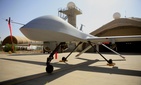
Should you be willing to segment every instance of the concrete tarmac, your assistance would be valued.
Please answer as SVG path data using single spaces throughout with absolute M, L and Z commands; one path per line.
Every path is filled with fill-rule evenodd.
M 0 85 L 50 85 L 94 85 L 92 84 L 99 85 L 141 85 L 141 54 L 123 54 L 123 55 L 126 59 L 126 61 L 117 55 L 113 54 L 102 54 L 108 59 L 113 59 L 113 62 L 117 64 L 114 66 L 107 66 L 107 63 L 99 54 L 95 53 L 85 53 L 79 56 L 80 57 L 74 57 L 79 53 L 75 52 L 68 58 L 68 62 L 64 63 L 58 61 L 64 56 L 66 56 L 70 53 L 59 53 L 58 55 L 58 59 L 53 59 L 51 63 L 54 67 L 54 72 L 51 74 L 46 74 L 45 70 L 46 66 L 46 58 L 50 55 L 48 54 L 0 54 Z

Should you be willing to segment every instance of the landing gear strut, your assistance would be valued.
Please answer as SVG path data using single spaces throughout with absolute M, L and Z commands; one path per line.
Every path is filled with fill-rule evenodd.
M 116 65 L 114 64 L 116 63 L 113 63 L 112 59 L 107 60 L 99 51 L 94 47 L 90 41 L 87 42 L 96 50 L 96 52 L 100 54 L 102 58 L 103 57 L 105 60 L 106 61 L 107 61 L 107 65 L 112 66 Z
M 61 59 L 60 62 L 66 62 L 68 57 L 73 53 L 80 44 L 82 44 L 82 42 L 79 42 L 75 48 L 69 53 L 67 57 L 62 57 L 62 61 Z

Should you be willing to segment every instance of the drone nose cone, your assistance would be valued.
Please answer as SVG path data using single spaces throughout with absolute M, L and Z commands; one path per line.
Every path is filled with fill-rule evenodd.
M 57 40 L 59 36 L 62 37 L 62 34 L 60 33 L 64 33 L 65 34 L 68 30 L 68 33 L 70 29 L 74 27 L 72 26 L 68 23 L 59 17 L 55 16 L 47 15 L 49 16 L 42 16 L 34 19 L 22 27 L 20 29 L 21 32 L 28 38 L 32 40 L 43 41 L 51 40 L 52 42 L 53 38 L 55 40 L 56 38 Z
M 63 27 L 61 26 L 65 24 L 61 23 L 65 21 L 60 18 L 55 16 L 47 15 L 49 16 L 42 16 L 34 19 L 22 27 L 21 30 L 22 28 L 35 29 L 51 29 L 51 30 L 56 28 L 56 27 L 60 28 L 58 27 Z

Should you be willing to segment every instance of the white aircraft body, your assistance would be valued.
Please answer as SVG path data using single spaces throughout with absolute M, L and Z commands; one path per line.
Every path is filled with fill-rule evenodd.
M 112 42 L 129 41 L 141 41 L 141 35 L 127 36 L 118 36 L 102 37 L 98 37 L 88 34 L 85 33 L 77 29 L 73 26 L 59 17 L 49 15 L 47 16 L 42 16 L 34 19 L 22 27 L 20 29 L 23 34 L 28 38 L 32 40 L 41 41 L 52 41 L 61 42 L 55 49 L 54 50 L 47 59 L 47 61 L 46 66 L 47 64 L 46 71 L 48 73 L 52 73 L 53 69 L 53 66 L 49 64 L 53 58 L 53 56 L 57 50 L 58 50 L 62 43 L 63 42 L 70 41 L 75 41 L 80 42 L 76 47 L 67 57 L 63 57 L 62 60 L 63 61 L 65 62 L 70 55 L 82 42 L 86 42 L 90 44 L 93 48 L 94 46 L 93 42 L 94 43 L 105 42 Z M 109 64 L 113 64 L 112 59 L 108 60 L 99 52 L 97 51 L 108 63 Z M 87 47 L 86 49 L 88 49 Z

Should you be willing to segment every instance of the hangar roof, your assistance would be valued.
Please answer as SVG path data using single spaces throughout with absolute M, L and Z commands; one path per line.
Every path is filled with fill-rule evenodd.
M 116 19 L 104 25 L 98 29 L 90 33 L 91 34 L 97 36 L 101 33 L 105 32 L 103 31 L 112 30 L 110 29 L 114 30 L 116 28 L 120 29 L 117 27 L 134 27 L 138 28 L 138 32 L 139 30 L 138 34 L 136 32 L 137 36 L 139 34 L 141 35 L 141 18 L 136 18 L 132 17 L 130 18 L 122 18 Z

